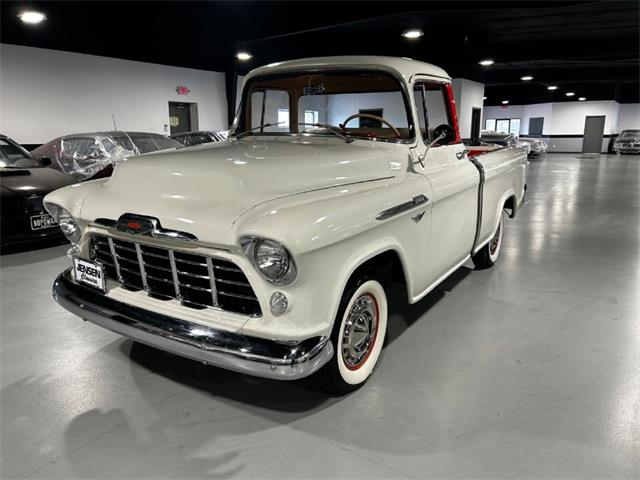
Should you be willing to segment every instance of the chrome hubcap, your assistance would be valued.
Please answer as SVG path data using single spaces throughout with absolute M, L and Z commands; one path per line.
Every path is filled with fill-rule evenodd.
M 370 294 L 364 294 L 357 299 L 353 304 L 349 312 L 346 320 L 342 337 L 342 357 L 345 364 L 349 369 L 357 369 L 364 363 L 375 341 L 378 324 L 378 307 L 374 297 Z
M 501 225 L 499 224 L 495 234 L 490 243 L 490 252 L 492 255 L 495 254 L 499 244 L 500 238 Z

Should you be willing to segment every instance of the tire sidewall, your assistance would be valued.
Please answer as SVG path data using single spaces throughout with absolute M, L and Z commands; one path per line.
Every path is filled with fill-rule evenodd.
M 335 340 L 335 359 L 337 366 L 337 370 L 343 382 L 352 386 L 357 386 L 363 384 L 374 371 L 380 357 L 386 333 L 388 316 L 388 302 L 384 288 L 377 280 L 371 279 L 366 279 L 357 287 L 350 297 L 346 306 L 341 315 L 335 320 L 340 322 L 337 330 L 337 334 Z M 378 320 L 377 329 L 373 346 L 364 363 L 358 368 L 354 370 L 347 368 L 342 356 L 342 338 L 348 316 L 351 309 L 356 300 L 364 294 L 369 294 L 373 296 L 377 304 L 378 312 Z

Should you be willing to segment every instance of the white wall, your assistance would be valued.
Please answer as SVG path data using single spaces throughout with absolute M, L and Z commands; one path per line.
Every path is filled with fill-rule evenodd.
M 465 79 L 452 79 L 452 84 L 454 91 L 454 95 L 459 123 L 460 133 L 462 138 L 471 138 L 471 125 L 473 108 L 483 108 L 484 84 Z M 483 129 L 483 123 L 480 128 Z
M 53 138 L 64 134 L 113 129 L 112 114 L 116 115 L 118 129 L 164 133 L 169 121 L 168 101 L 197 102 L 200 129 L 218 130 L 227 128 L 227 106 L 224 74 L 220 73 L 138 62 L 37 48 L 0 44 L 0 131 L 21 143 L 30 144 L 44 143 Z M 190 88 L 189 95 L 177 95 L 176 88 L 179 84 Z
M 621 104 L 619 109 L 618 124 L 616 131 L 618 133 L 626 129 L 640 129 L 640 104 Z
M 521 118 L 520 134 L 525 135 L 529 133 L 529 119 L 533 117 L 544 117 L 543 136 L 550 136 L 549 141 L 550 151 L 565 152 L 574 152 L 581 151 L 586 117 L 605 115 L 604 135 L 614 135 L 626 128 L 640 128 L 640 104 L 622 104 L 612 101 L 594 101 L 549 103 L 528 105 L 515 105 L 506 107 L 496 106 L 484 108 L 482 124 L 484 129 L 486 119 Z M 609 138 L 605 137 L 602 144 L 602 151 L 606 152 L 610 142 Z M 554 135 L 573 135 L 573 138 L 553 138 Z

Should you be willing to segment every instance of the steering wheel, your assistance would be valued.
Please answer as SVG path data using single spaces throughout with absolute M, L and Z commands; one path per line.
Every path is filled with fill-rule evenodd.
M 352 120 L 356 118 L 367 118 L 375 120 L 385 124 L 392 129 L 396 136 L 399 138 L 402 136 L 395 126 L 385 119 L 376 115 L 365 113 L 357 113 L 351 115 L 344 120 L 339 126 L 343 131 L 347 124 Z

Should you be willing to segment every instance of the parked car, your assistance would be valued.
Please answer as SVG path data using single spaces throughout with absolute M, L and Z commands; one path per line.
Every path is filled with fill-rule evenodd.
M 522 149 L 507 147 L 469 159 L 460 138 L 450 77 L 441 68 L 421 62 L 390 57 L 356 56 L 288 61 L 251 71 L 246 78 L 238 114 L 229 141 L 200 148 L 135 157 L 117 165 L 112 178 L 54 192 L 45 199 L 47 209 L 57 218 L 75 247 L 73 266 L 59 275 L 53 286 L 56 302 L 78 316 L 140 342 L 213 365 L 258 376 L 289 380 L 316 374 L 328 391 L 343 394 L 364 384 L 378 362 L 387 330 L 389 284 L 393 279 L 404 286 L 409 304 L 417 302 L 470 258 L 478 268 L 490 267 L 499 259 L 505 228 L 505 210 L 512 218 L 524 201 L 527 159 Z
M 138 132 L 111 131 L 68 135 L 57 138 L 33 150 L 32 155 L 37 159 L 48 158 L 51 162 L 51 167 L 73 176 L 78 180 L 85 180 L 97 176 L 109 176 L 112 170 L 112 165 L 121 161 L 135 154 L 182 147 L 183 145 L 168 137 L 159 134 Z
M 217 132 L 211 131 L 196 131 L 192 132 L 182 133 L 172 135 L 169 137 L 187 146 L 223 141 L 227 139 L 228 131 L 221 131 Z
M 480 138 L 481 142 L 486 145 L 513 146 L 524 149 L 529 156 L 533 153 L 533 142 L 530 142 L 525 139 L 519 138 L 512 134 L 508 133 L 492 131 L 482 131 Z
M 636 153 L 640 153 L 640 130 L 623 130 L 617 137 L 615 141 L 613 147 L 616 154 Z
M 19 244 L 32 244 L 48 240 L 52 241 L 65 239 L 56 221 L 43 207 L 43 197 L 55 189 L 75 183 L 72 178 L 60 172 L 48 168 L 42 163 L 32 158 L 30 154 L 16 142 L 7 136 L 0 134 L 0 188 L 1 192 L 0 213 L 0 233 L 2 250 L 9 246 Z
M 518 137 L 517 142 L 518 145 L 527 144 L 529 145 L 529 155 L 538 155 L 547 152 L 548 146 L 547 142 L 543 139 L 530 137 L 525 138 L 521 137 Z

